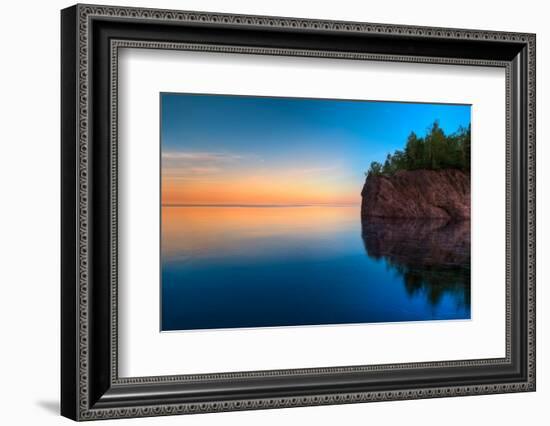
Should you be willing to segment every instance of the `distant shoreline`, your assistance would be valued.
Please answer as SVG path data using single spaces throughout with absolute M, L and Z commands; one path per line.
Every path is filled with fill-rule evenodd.
M 333 203 L 301 204 L 161 204 L 162 207 L 217 207 L 240 208 L 280 208 L 303 207 L 351 207 L 355 206 L 359 207 L 362 203 L 359 202 L 355 203 L 351 203 L 347 204 L 341 203 Z

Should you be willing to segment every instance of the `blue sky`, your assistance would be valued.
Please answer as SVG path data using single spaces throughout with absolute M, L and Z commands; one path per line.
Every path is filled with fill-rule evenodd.
M 346 199 L 345 196 L 333 198 L 338 187 L 347 194 L 360 192 L 365 172 L 372 161 L 383 161 L 387 154 L 403 148 L 411 130 L 421 137 L 436 119 L 447 134 L 470 123 L 470 105 L 431 104 L 287 98 L 248 97 L 243 96 L 176 94 L 162 93 L 161 98 L 161 141 L 163 164 L 163 182 L 169 179 L 174 193 L 177 185 L 189 187 L 202 181 L 202 191 L 207 183 L 222 185 L 224 176 L 234 185 L 245 185 L 247 180 L 263 177 L 284 181 L 285 185 L 307 183 L 312 187 L 316 181 L 321 185 L 328 185 L 333 188 L 332 195 L 326 194 L 319 198 L 331 202 L 331 198 Z M 230 196 L 214 198 L 211 202 L 252 202 L 255 195 L 251 192 L 232 201 Z M 189 193 L 174 197 L 182 202 L 193 202 L 194 195 Z M 303 202 L 316 198 L 305 196 Z

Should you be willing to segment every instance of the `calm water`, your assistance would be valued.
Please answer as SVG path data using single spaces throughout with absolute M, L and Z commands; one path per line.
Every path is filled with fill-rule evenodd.
M 358 206 L 258 207 L 164 207 L 162 211 L 162 330 L 172 330 L 406 321 L 457 319 L 470 319 L 470 222 L 465 222 L 372 220 L 362 223 Z

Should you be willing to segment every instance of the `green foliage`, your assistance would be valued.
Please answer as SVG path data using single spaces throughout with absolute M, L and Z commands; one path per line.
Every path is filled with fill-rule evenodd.
M 470 169 L 470 143 L 471 127 L 466 128 L 460 127 L 457 132 L 447 136 L 439 126 L 439 122 L 435 121 L 424 137 L 420 138 L 412 131 L 408 138 L 404 150 L 397 150 L 392 154 L 388 154 L 383 165 L 378 162 L 372 162 L 366 175 L 390 175 L 400 170 L 414 170 L 421 169 L 436 170 L 453 168 L 466 171 Z

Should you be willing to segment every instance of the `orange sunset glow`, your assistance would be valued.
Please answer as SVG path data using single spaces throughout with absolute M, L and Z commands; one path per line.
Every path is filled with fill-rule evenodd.
M 186 204 L 272 204 L 276 205 L 287 204 L 353 204 L 359 202 L 360 195 L 342 188 L 337 182 L 327 182 L 323 185 L 318 185 L 324 178 L 318 175 L 300 176 L 298 173 L 277 173 L 251 174 L 221 176 L 217 174 L 209 174 L 187 179 L 180 177 L 167 176 L 162 178 L 162 201 L 163 205 Z

